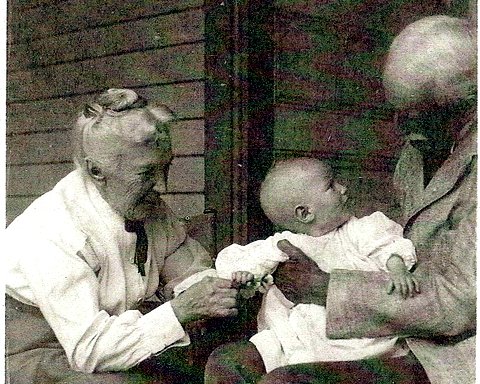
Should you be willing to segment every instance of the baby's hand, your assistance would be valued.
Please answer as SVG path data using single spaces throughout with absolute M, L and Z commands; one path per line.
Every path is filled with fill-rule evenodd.
M 252 273 L 244 271 L 235 271 L 237 272 L 233 272 L 231 277 L 232 283 L 232 287 L 236 288 L 246 287 L 251 286 L 254 280 L 254 276 Z
M 396 289 L 405 300 L 408 297 L 413 297 L 415 293 L 420 293 L 420 286 L 418 281 L 407 269 L 403 261 L 400 257 L 396 255 L 392 255 L 387 262 L 387 268 L 390 273 L 390 281 L 387 288 L 387 294 L 392 294 Z
M 390 273 L 390 280 L 389 284 L 387 288 L 387 294 L 391 294 L 396 289 L 405 300 L 408 297 L 413 297 L 415 293 L 420 293 L 419 283 L 415 277 L 408 271 L 404 271 L 403 273 Z

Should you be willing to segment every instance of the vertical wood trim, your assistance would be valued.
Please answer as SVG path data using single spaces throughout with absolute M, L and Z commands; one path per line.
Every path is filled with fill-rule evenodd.
M 264 214 L 260 204 L 259 193 L 261 183 L 273 161 L 274 104 L 274 0 L 249 0 L 248 29 L 248 135 L 247 141 L 248 161 L 248 185 L 247 198 L 248 234 L 247 238 L 249 242 L 264 238 L 272 234 L 273 229 L 271 223 Z
M 217 210 L 217 236 L 218 248 L 221 249 L 232 243 L 233 237 L 233 198 L 232 181 L 233 115 L 233 82 L 232 43 L 233 27 L 231 17 L 233 13 L 233 6 L 229 1 L 205 0 L 205 7 L 205 146 L 205 208 Z
M 205 6 L 205 131 L 206 209 L 217 209 L 218 215 L 217 237 L 220 248 L 235 242 L 242 244 L 270 234 L 270 223 L 263 214 L 258 199 L 259 185 L 272 160 L 273 146 L 273 1 L 235 1 L 207 0 Z
M 249 96 L 248 81 L 249 70 L 247 48 L 248 50 L 247 35 L 245 29 L 248 18 L 248 1 L 238 1 L 232 0 L 233 6 L 231 18 L 233 25 L 233 35 L 232 44 L 233 48 L 232 57 L 233 105 L 232 122 L 233 126 L 232 167 L 232 221 L 233 242 L 242 244 L 248 241 L 248 214 L 247 210 L 249 185 L 248 184 L 248 103 Z

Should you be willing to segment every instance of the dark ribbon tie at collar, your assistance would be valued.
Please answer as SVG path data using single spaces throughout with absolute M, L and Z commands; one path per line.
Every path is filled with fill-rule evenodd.
M 145 264 L 147 260 L 148 242 L 147 235 L 145 230 L 143 221 L 137 221 L 125 220 L 125 230 L 131 233 L 135 233 L 137 237 L 135 251 L 134 262 L 138 268 L 138 272 L 142 275 L 140 276 L 145 276 Z

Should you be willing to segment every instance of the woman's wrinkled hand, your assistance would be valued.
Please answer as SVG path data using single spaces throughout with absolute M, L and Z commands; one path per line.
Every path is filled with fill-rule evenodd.
M 199 282 L 193 285 L 189 288 L 170 301 L 173 310 L 177 318 L 182 325 L 193 321 L 215 317 L 221 317 L 236 316 L 238 313 L 236 295 L 237 297 L 237 289 L 233 288 L 231 280 L 228 280 L 215 277 L 206 277 Z
M 304 252 L 291 244 L 288 240 L 280 240 L 276 246 L 290 258 L 286 262 L 280 263 L 273 275 L 275 284 L 289 300 L 296 304 L 301 303 L 324 305 L 325 307 L 329 278 L 329 274 L 321 270 L 313 260 L 306 256 Z

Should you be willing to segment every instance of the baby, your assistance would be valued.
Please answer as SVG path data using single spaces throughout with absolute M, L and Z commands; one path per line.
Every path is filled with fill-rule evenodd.
M 395 338 L 332 340 L 327 338 L 325 332 L 326 309 L 320 305 L 306 304 L 292 304 L 272 282 L 271 276 L 280 262 L 286 261 L 288 257 L 275 246 L 279 240 L 286 239 L 299 248 L 325 272 L 329 272 L 333 269 L 353 269 L 369 271 L 383 270 L 391 274 L 387 293 L 398 291 L 403 298 L 410 297 L 419 292 L 419 284 L 409 271 L 417 260 L 412 242 L 402 237 L 403 228 L 378 211 L 360 219 L 353 216 L 346 207 L 346 188 L 334 180 L 330 167 L 324 162 L 310 158 L 297 158 L 276 163 L 266 176 L 261 188 L 260 199 L 263 210 L 273 223 L 287 230 L 263 240 L 256 241 L 245 246 L 234 244 L 222 250 L 218 255 L 215 266 L 219 277 L 230 278 L 240 286 L 266 289 L 258 319 L 258 333 L 250 339 L 260 353 L 268 372 L 280 366 L 317 361 L 339 361 L 358 360 L 373 357 L 388 357 L 399 356 L 407 352 L 405 345 Z

